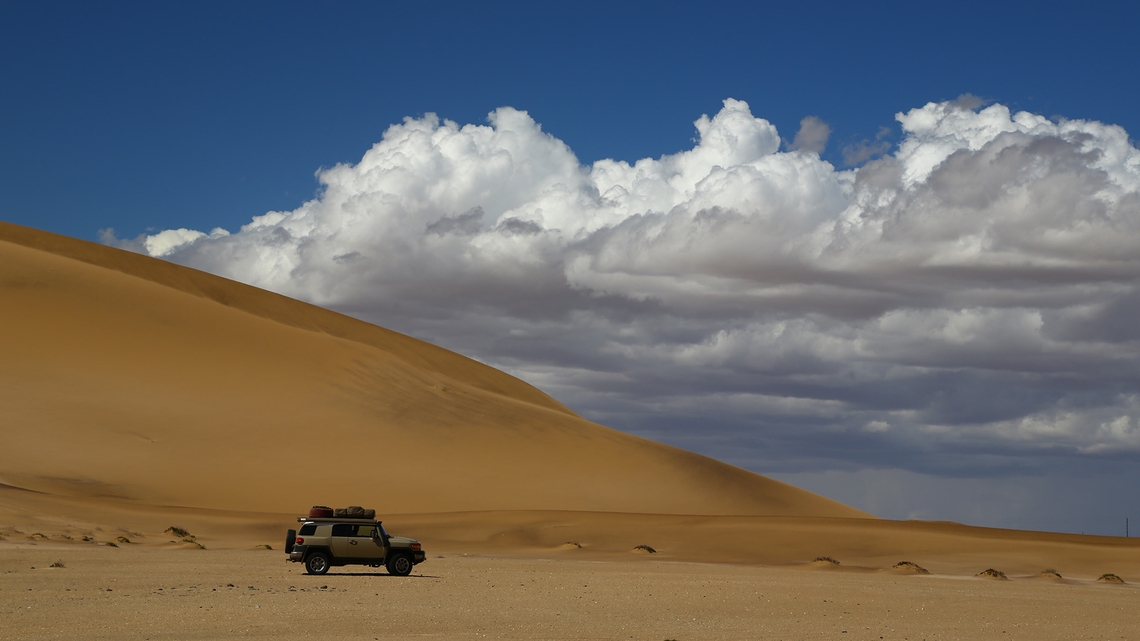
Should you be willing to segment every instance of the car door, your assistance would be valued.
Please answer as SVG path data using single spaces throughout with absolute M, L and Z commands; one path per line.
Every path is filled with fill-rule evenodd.
M 334 556 L 341 559 L 349 559 L 354 557 L 353 551 L 358 547 L 350 542 L 353 542 L 357 526 L 354 524 L 349 524 L 338 523 L 332 525 L 330 540 L 330 546 Z
M 380 559 L 376 562 L 382 562 L 384 555 L 384 549 L 383 542 L 379 536 L 374 537 L 375 527 L 370 524 L 362 524 L 357 526 L 357 530 L 350 539 L 350 544 L 351 552 L 355 558 L 366 559 Z

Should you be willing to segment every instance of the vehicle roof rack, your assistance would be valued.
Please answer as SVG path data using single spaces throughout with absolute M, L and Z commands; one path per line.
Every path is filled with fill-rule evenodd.
M 296 518 L 299 523 L 309 522 L 318 523 L 334 523 L 347 521 L 352 522 L 380 524 L 382 521 L 378 519 L 358 517 L 313 517 L 304 516 Z

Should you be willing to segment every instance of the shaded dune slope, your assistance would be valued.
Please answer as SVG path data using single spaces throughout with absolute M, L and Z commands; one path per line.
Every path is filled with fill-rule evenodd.
M 0 222 L 0 438 L 0 483 L 59 496 L 102 497 L 142 504 L 291 513 L 313 504 L 367 504 L 385 512 L 416 513 L 485 510 L 572 510 L 672 514 L 864 517 L 869 515 L 797 488 L 679 449 L 634 437 L 588 422 L 534 387 L 485 365 L 424 342 L 323 309 L 208 274 L 136 254 Z

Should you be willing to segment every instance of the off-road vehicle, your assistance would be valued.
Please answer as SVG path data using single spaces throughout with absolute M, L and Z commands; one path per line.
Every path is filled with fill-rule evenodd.
M 287 530 L 285 549 L 289 562 L 302 562 L 308 574 L 325 574 L 332 566 L 359 565 L 374 567 L 384 566 L 390 575 L 405 576 L 411 573 L 413 566 L 424 561 L 426 556 L 419 541 L 408 538 L 388 535 L 380 520 L 374 520 L 374 511 L 368 510 L 369 516 L 311 516 L 298 518 L 300 530 Z M 323 513 L 315 508 L 312 513 Z

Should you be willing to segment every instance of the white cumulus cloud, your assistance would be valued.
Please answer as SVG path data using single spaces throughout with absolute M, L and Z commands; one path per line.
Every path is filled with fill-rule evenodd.
M 986 443 L 1011 450 L 1059 448 L 1077 455 L 1140 450 L 1140 322 L 1140 154 L 1122 128 L 1093 121 L 1057 121 L 976 101 L 933 103 L 896 115 L 904 137 L 895 151 L 841 172 L 818 155 L 830 132 L 822 121 L 806 119 L 793 151 L 781 152 L 777 129 L 738 100 L 726 100 L 720 113 L 698 119 L 693 149 L 631 163 L 609 160 L 585 164 L 523 111 L 501 107 L 482 125 L 462 125 L 430 115 L 391 126 L 359 162 L 320 171 L 322 194 L 296 209 L 259 215 L 235 233 L 168 230 L 142 239 L 148 253 L 340 310 L 441 344 L 519 374 L 596 420 L 673 440 L 708 438 L 730 448 L 762 434 L 807 443 L 824 433 L 904 448 L 918 442 Z M 662 435 L 674 423 L 685 434 Z

